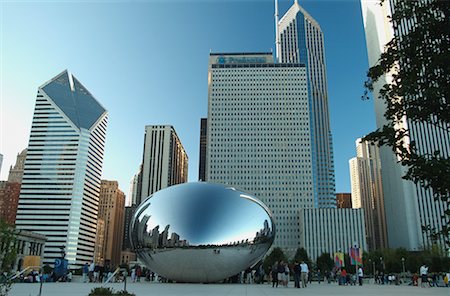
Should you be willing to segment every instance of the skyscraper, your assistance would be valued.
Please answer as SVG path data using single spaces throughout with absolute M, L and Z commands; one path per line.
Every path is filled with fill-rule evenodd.
M 206 179 L 206 157 L 207 137 L 207 118 L 201 118 L 200 131 L 200 137 L 199 168 L 199 181 L 205 181 Z
M 432 243 L 427 233 L 422 231 L 422 226 L 428 225 L 439 231 L 446 222 L 441 218 L 446 209 L 445 204 L 434 200 L 431 190 L 426 190 L 410 181 L 403 180 L 402 176 L 406 174 L 407 169 L 401 165 L 390 147 L 380 147 L 380 154 L 383 192 L 384 196 L 389 247 L 403 247 L 413 250 L 417 250 Z M 389 17 L 399 1 L 394 0 L 384 1 L 382 5 L 375 1 L 362 0 L 361 3 L 369 62 L 369 66 L 375 65 L 384 49 L 385 44 L 391 40 L 393 36 L 401 36 L 405 34 L 415 26 L 414 20 L 400 23 L 395 27 L 390 23 Z M 406 116 L 403 122 L 410 132 L 410 140 L 415 142 L 418 153 L 431 153 L 438 150 L 448 158 L 450 150 L 450 135 L 448 131 L 428 124 L 413 122 Z M 374 99 L 377 127 L 380 128 L 388 122 L 384 116 L 387 107 L 382 100 Z M 392 72 L 380 79 L 374 86 L 373 95 L 377 98 L 383 85 L 392 81 Z M 407 67 L 408 65 L 404 63 L 399 67 Z M 440 244 L 445 245 L 442 239 Z
M 138 201 L 142 200 L 141 199 L 142 179 L 142 164 L 141 164 L 137 173 L 135 174 L 130 182 L 130 191 L 129 195 L 130 195 L 127 199 L 128 203 L 126 203 L 126 206 L 139 205 Z
M 136 202 L 137 206 L 147 197 L 159 190 L 173 185 L 187 182 L 188 166 L 188 157 L 173 127 L 169 125 L 147 125 L 145 129 L 144 149 L 142 167 L 141 197 Z
M 312 140 L 310 130 L 310 114 L 307 85 L 306 67 L 301 63 L 274 63 L 272 53 L 211 53 L 209 59 L 208 92 L 208 115 L 206 181 L 230 185 L 253 194 L 262 200 L 272 211 L 277 224 L 277 234 L 274 244 L 294 253 L 300 242 L 300 236 L 298 224 L 298 209 L 314 207 Z
M 384 248 L 388 247 L 385 212 L 383 191 L 382 186 L 381 167 L 380 163 L 379 150 L 378 146 L 372 145 L 368 142 L 357 138 L 356 145 L 357 157 L 353 158 L 349 161 L 352 193 L 352 202 L 353 208 L 363 208 L 366 228 L 367 242 L 371 250 Z
M 107 112 L 81 83 L 67 71 L 63 72 L 38 88 L 36 101 L 24 171 L 16 222 L 17 229 L 33 231 L 45 235 L 48 239 L 45 245 L 43 264 L 53 264 L 56 258 L 61 258 L 62 252 L 66 252 L 66 258 L 72 266 L 80 266 L 93 259 L 95 243 L 99 194 L 107 120 Z
M 100 249 L 99 256 L 103 260 L 99 260 L 101 265 L 108 265 L 112 267 L 119 265 L 121 262 L 121 257 L 124 229 L 125 194 L 120 190 L 117 181 L 102 180 L 101 184 L 99 202 L 98 219 L 103 221 L 99 224 L 103 224 L 104 235 L 98 235 L 101 243 L 103 237 L 103 244 Z
M 336 193 L 336 200 L 337 208 L 340 209 L 348 208 L 352 208 L 352 198 L 351 193 Z
M 324 38 L 319 24 L 295 1 L 283 17 L 279 20 L 277 28 L 277 54 L 279 63 L 300 63 L 304 65 L 306 73 L 306 78 L 309 114 L 310 114 L 309 131 L 311 135 L 312 180 L 314 206 L 321 208 L 336 208 L 335 191 L 335 181 L 331 131 L 329 122 L 327 82 L 325 61 Z
M 8 182 L 19 183 L 21 184 L 22 182 L 25 161 L 27 153 L 27 149 L 24 149 L 22 152 L 17 155 L 15 165 L 10 167 L 8 178 Z

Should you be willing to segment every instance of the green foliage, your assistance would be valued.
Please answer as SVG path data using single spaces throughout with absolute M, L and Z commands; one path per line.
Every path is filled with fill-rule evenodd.
M 329 253 L 323 253 L 317 258 L 316 263 L 317 268 L 321 270 L 322 272 L 323 273 L 327 271 L 331 271 L 334 266 L 334 262 Z
M 268 256 L 267 255 L 263 262 L 263 266 L 266 273 L 268 273 L 273 265 L 274 265 L 274 263 L 278 261 L 278 262 L 282 261 L 287 262 L 287 258 L 281 248 L 277 247 L 276 246 Z
M 16 242 L 16 232 L 13 227 L 8 224 L 2 219 L 0 219 L 0 272 L 1 276 L 0 283 L 0 296 L 6 296 L 10 290 L 12 286 L 12 282 L 9 278 L 12 265 L 15 261 L 17 255 L 17 251 L 15 246 Z
M 442 229 L 434 229 L 427 225 L 423 225 L 423 230 L 434 241 L 441 237 L 450 247 L 449 231 L 450 227 L 450 160 L 445 152 L 439 150 L 424 152 L 423 147 L 418 147 L 408 127 L 413 123 L 423 126 L 431 126 L 447 134 L 450 134 L 450 105 L 448 101 L 450 97 L 450 71 L 449 62 L 450 58 L 448 29 L 450 26 L 448 1 L 431 0 L 427 1 L 397 1 L 391 20 L 394 26 L 401 23 L 409 23 L 413 18 L 416 25 L 400 36 L 395 36 L 385 47 L 385 51 L 381 56 L 377 64 L 368 70 L 368 79 L 365 84 L 366 89 L 365 96 L 374 89 L 375 84 L 382 83 L 384 75 L 391 74 L 392 80 L 382 86 L 378 99 L 384 100 L 387 108 L 384 115 L 388 123 L 363 139 L 377 144 L 390 146 L 400 160 L 401 164 L 408 168 L 407 173 L 403 178 L 417 184 L 427 190 L 431 190 L 436 201 L 443 201 L 445 205 L 443 217 L 444 225 Z M 410 124 L 404 125 L 405 116 Z
M 310 270 L 313 270 L 314 268 L 313 264 L 307 253 L 307 251 L 303 248 L 298 248 L 296 251 L 296 252 L 292 261 L 292 263 L 299 262 L 297 263 L 301 263 L 303 261 L 307 264 Z
M 2 272 L 9 272 L 13 263 L 14 263 L 17 255 L 17 251 L 15 246 L 16 240 L 16 233 L 14 229 L 4 221 L 5 220 L 0 219 L 0 263 L 1 261 L 0 270 Z
M 363 253 L 363 263 L 366 274 L 373 274 L 373 269 L 387 273 L 403 273 L 403 264 L 404 264 L 405 272 L 418 273 L 421 265 L 425 264 L 429 266 L 429 272 L 445 272 L 450 270 L 450 258 L 445 256 L 436 246 L 419 251 L 408 251 L 403 248 L 378 250 Z
M 110 296 L 114 295 L 113 292 L 112 288 L 96 287 L 91 290 L 91 292 L 87 295 L 90 296 Z
M 93 288 L 88 296 L 135 296 L 135 294 L 124 290 L 120 291 L 114 292 L 112 288 L 98 287 L 94 288 Z

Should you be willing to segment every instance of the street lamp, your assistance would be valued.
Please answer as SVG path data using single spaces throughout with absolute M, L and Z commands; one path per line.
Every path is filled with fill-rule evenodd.
M 401 258 L 402 264 L 403 278 L 403 282 L 405 279 L 405 258 L 403 257 Z

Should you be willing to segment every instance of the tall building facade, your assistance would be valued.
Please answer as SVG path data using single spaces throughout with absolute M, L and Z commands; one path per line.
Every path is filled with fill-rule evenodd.
M 20 193 L 20 190 L 23 176 L 24 164 L 27 152 L 27 149 L 25 149 L 17 155 L 16 161 L 15 165 L 10 167 L 8 178 L 8 181 L 0 181 L 0 217 L 5 220 L 8 224 L 13 225 L 15 224 L 17 210 Z
M 293 5 L 279 21 L 277 24 L 277 52 L 279 63 L 301 63 L 305 66 L 309 114 L 310 114 L 309 131 L 311 136 L 312 173 L 313 177 L 312 182 L 314 198 L 314 206 L 322 208 L 336 208 L 335 193 L 335 181 L 332 140 L 329 118 L 328 103 L 328 96 L 326 72 L 324 42 L 323 34 L 319 24 L 295 1 Z
M 101 184 L 99 200 L 98 219 L 102 221 L 104 233 L 99 235 L 99 233 L 97 234 L 99 238 L 99 245 L 103 242 L 98 253 L 97 251 L 98 261 L 101 265 L 108 265 L 111 267 L 118 266 L 121 262 L 121 255 L 124 231 L 125 194 L 120 189 L 117 181 L 102 180 Z
M 353 208 L 364 208 L 367 241 L 370 249 L 372 250 L 389 247 L 388 246 L 385 211 L 384 202 L 384 197 L 382 188 L 381 165 L 378 145 L 372 145 L 368 142 L 357 138 L 356 145 L 357 157 L 353 158 L 349 161 L 352 193 L 352 202 Z
M 15 165 L 10 167 L 8 178 L 8 182 L 19 183 L 21 184 L 22 182 L 25 161 L 27 153 L 27 149 L 25 149 L 17 155 Z
M 47 239 L 44 250 L 43 264 L 53 265 L 56 260 L 64 251 L 71 267 L 80 266 L 93 259 L 96 233 L 98 205 L 107 120 L 107 112 L 81 83 L 66 70 L 38 88 L 27 154 L 25 162 L 17 214 L 16 229 L 32 231 L 45 235 Z
M 133 206 L 125 207 L 124 212 L 124 227 L 123 236 L 122 249 L 125 250 L 131 250 L 132 248 L 130 236 L 130 227 L 132 220 L 134 214 L 137 208 L 137 205 L 131 205 Z
M 352 205 L 352 197 L 351 193 L 336 193 L 336 200 L 337 208 L 341 209 L 346 208 L 353 208 Z
M 141 199 L 142 179 L 142 164 L 141 164 L 137 173 L 135 174 L 130 182 L 130 190 L 129 197 L 127 200 L 126 206 L 139 205 Z
M 431 190 L 425 190 L 411 182 L 401 179 L 406 173 L 406 168 L 400 165 L 397 158 L 389 147 L 380 147 L 380 153 L 383 181 L 383 188 L 389 244 L 390 247 L 403 247 L 413 250 L 417 250 L 432 243 L 427 232 L 422 232 L 422 226 L 427 225 L 439 230 L 447 223 L 441 217 L 446 209 L 445 204 L 434 200 Z M 384 49 L 384 45 L 391 40 L 393 36 L 401 36 L 414 27 L 414 20 L 393 26 L 389 21 L 389 17 L 394 10 L 397 2 L 396 0 L 384 1 L 382 6 L 375 1 L 362 0 L 361 4 L 368 52 L 369 66 L 375 65 Z M 406 116 L 404 122 L 410 132 L 410 140 L 415 142 L 419 153 L 430 153 L 438 149 L 447 158 L 450 153 L 450 136 L 449 132 L 427 124 L 411 122 Z M 380 128 L 388 122 L 384 117 L 386 106 L 382 100 L 374 99 L 377 127 Z M 383 85 L 392 81 L 392 73 L 381 78 L 374 87 L 373 94 L 376 99 L 379 95 L 380 90 Z M 407 64 L 400 64 L 399 67 L 407 67 Z M 440 241 L 441 245 L 445 245 L 444 241 Z
M 199 181 L 206 181 L 206 159 L 207 139 L 207 118 L 201 118 L 200 131 L 200 137 L 199 168 Z
M 174 185 L 187 182 L 188 170 L 188 157 L 182 144 L 173 127 L 169 125 L 147 125 L 145 129 L 144 149 L 142 167 L 142 182 L 140 199 L 135 202 L 138 204 L 153 193 L 164 188 Z
M 306 67 L 302 64 L 294 63 L 274 63 L 272 53 L 211 53 L 209 59 L 208 88 L 208 108 L 206 172 L 206 181 L 230 185 L 253 194 L 259 198 L 271 209 L 278 227 L 274 245 L 293 253 L 299 247 L 300 235 L 298 224 L 298 210 L 302 208 L 313 208 L 315 203 L 314 196 L 313 177 L 312 136 L 310 132 L 310 109 L 308 96 Z
M 300 236 L 301 244 L 305 249 L 312 260 L 314 261 L 323 253 L 333 254 L 338 251 L 346 252 L 350 247 L 356 245 L 363 250 L 367 252 L 366 236 L 364 222 L 364 209 L 342 209 L 324 208 L 320 209 L 316 208 L 314 209 L 302 209 L 299 211 L 300 231 Z
M 4 181 L 0 181 L 0 218 L 10 225 L 14 225 L 15 223 L 18 203 L 20 192 L 21 184 L 19 183 Z

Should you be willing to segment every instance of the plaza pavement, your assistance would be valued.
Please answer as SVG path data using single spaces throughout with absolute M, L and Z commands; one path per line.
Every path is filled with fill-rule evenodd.
M 127 283 L 127 290 L 136 294 L 136 296 L 150 296 L 154 295 L 161 296 L 250 296 L 305 296 L 309 295 L 320 296 L 342 295 L 343 296 L 377 296 L 381 295 L 404 296 L 414 296 L 441 295 L 450 296 L 450 288 L 425 288 L 408 286 L 380 285 L 368 284 L 361 286 L 339 286 L 336 284 L 313 283 L 304 289 L 294 289 L 292 281 L 289 288 L 282 287 L 274 288 L 269 284 L 259 285 L 253 284 L 249 285 L 245 284 L 173 284 L 141 282 L 139 283 Z M 97 283 L 87 283 L 74 282 L 70 283 L 44 283 L 41 296 L 87 296 L 92 288 L 101 286 Z M 35 284 L 20 283 L 14 285 L 8 296 L 37 296 L 39 291 L 39 284 Z M 123 290 L 123 283 L 115 283 L 106 285 L 116 290 Z

